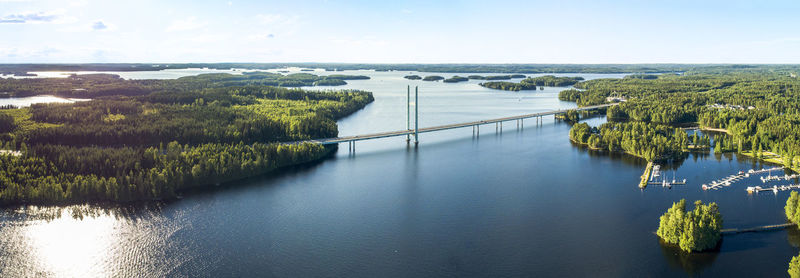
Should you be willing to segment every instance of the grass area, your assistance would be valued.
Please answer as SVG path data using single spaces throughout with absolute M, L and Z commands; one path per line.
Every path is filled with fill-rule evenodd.
M 42 123 L 31 120 L 32 114 L 29 107 L 23 107 L 25 108 L 14 109 L 10 109 L 0 110 L 0 113 L 4 113 L 12 116 L 16 125 L 18 130 L 25 132 L 41 128 L 54 127 L 60 126 L 60 124 Z
M 784 165 L 784 158 L 777 154 L 771 152 L 763 151 L 762 156 L 760 160 L 780 165 Z M 798 166 L 798 161 L 796 158 L 793 162 L 793 167 L 789 168 L 793 171 L 800 174 L 800 166 Z M 744 151 L 739 153 L 739 154 L 753 158 L 759 160 L 756 156 L 754 152 L 750 151 Z

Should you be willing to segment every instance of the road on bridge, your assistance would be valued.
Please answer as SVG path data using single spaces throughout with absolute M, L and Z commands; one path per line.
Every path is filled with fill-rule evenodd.
M 422 128 L 418 129 L 416 133 L 424 133 L 459 128 L 511 121 L 557 114 L 565 113 L 572 110 L 577 111 L 591 110 L 613 106 L 619 103 L 608 104 L 589 106 L 563 110 L 556 110 L 522 115 L 477 121 L 444 125 Z M 360 135 L 321 139 L 317 139 L 298 141 L 291 143 L 317 143 L 325 145 L 383 138 L 408 135 L 415 135 L 415 129 L 409 129 L 403 130 L 386 132 Z

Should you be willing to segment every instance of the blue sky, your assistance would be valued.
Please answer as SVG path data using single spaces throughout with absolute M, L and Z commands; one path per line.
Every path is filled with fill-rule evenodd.
M 236 1 L 104 1 L 82 0 L 41 1 L 29 0 L 0 0 L 0 63 L 47 62 L 343 62 L 366 63 L 800 63 L 800 1 L 429 1 Z

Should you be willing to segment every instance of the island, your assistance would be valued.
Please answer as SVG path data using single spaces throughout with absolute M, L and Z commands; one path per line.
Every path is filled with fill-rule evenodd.
M 406 79 L 413 80 L 418 80 L 422 79 L 422 77 L 418 75 L 408 75 L 403 77 Z
M 204 74 L 196 76 L 167 80 L 125 80 L 114 74 L 73 74 L 64 78 L 46 78 L 6 79 L 0 80 L 0 92 L 4 92 L 7 97 L 22 97 L 38 95 L 51 95 L 68 98 L 92 98 L 110 95 L 139 95 L 174 87 L 185 86 L 200 90 L 208 82 L 209 86 L 238 85 L 250 85 L 292 87 L 300 87 L 320 85 L 335 86 L 348 84 L 343 80 L 360 80 L 367 79 L 371 77 L 360 75 L 340 75 L 320 76 L 307 73 L 283 74 L 263 72 L 244 72 L 240 75 L 224 73 Z
M 489 76 L 473 75 L 469 75 L 468 77 L 469 79 L 478 80 L 508 80 L 516 78 L 523 78 L 527 77 L 524 75 L 518 74 L 515 74 L 511 75 L 499 75 Z
M 451 83 L 464 82 L 469 80 L 469 78 L 458 76 L 453 76 L 453 77 L 446 79 L 443 80 L 443 82 L 447 83 Z
M 545 86 L 558 87 L 571 86 L 585 79 L 582 77 L 558 77 L 551 75 L 547 75 L 543 76 L 535 77 L 530 77 L 525 79 L 520 82 L 523 83 L 528 83 L 533 84 L 537 86 Z
M 427 76 L 421 80 L 425 81 L 437 81 L 444 80 L 445 78 L 441 76 L 433 75 L 431 76 Z
M 502 81 L 492 81 L 490 82 L 485 82 L 478 84 L 481 86 L 487 88 L 501 90 L 511 91 L 530 90 L 536 90 L 536 85 L 528 83 L 518 83 Z
M 301 142 L 308 139 L 336 137 L 338 133 L 336 120 L 357 111 L 374 100 L 370 92 L 347 90 L 321 92 L 282 88 L 265 85 L 291 81 L 300 84 L 330 80 L 308 75 L 295 76 L 287 81 L 279 76 L 259 73 L 242 75 L 210 74 L 167 80 L 136 81 L 105 75 L 29 80 L 0 79 L 0 86 L 16 95 L 31 95 L 42 91 L 58 95 L 99 98 L 90 101 L 62 104 L 36 104 L 25 108 L 0 110 L 0 145 L 4 151 L 0 156 L 0 180 L 4 181 L 0 193 L 0 205 L 19 204 L 64 204 L 94 202 L 123 202 L 171 199 L 188 189 L 220 184 L 266 173 L 284 167 L 320 160 L 337 148 Z
M 695 209 L 692 211 L 686 211 L 686 200 L 682 198 L 679 202 L 673 203 L 673 206 L 664 214 L 660 218 L 659 226 L 656 234 L 668 244 L 676 245 L 682 250 L 689 253 L 703 251 L 717 248 L 721 239 L 721 230 L 723 223 L 722 217 L 716 203 L 712 203 L 705 205 L 699 200 L 695 202 Z

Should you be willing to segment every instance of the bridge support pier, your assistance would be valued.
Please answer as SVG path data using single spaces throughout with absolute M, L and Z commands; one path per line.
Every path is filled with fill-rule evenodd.
M 415 86 L 415 128 L 414 133 L 415 145 L 416 147 L 419 143 L 418 139 L 419 121 L 419 117 L 418 119 L 419 113 L 419 106 L 418 101 L 419 103 L 418 94 L 418 86 Z

